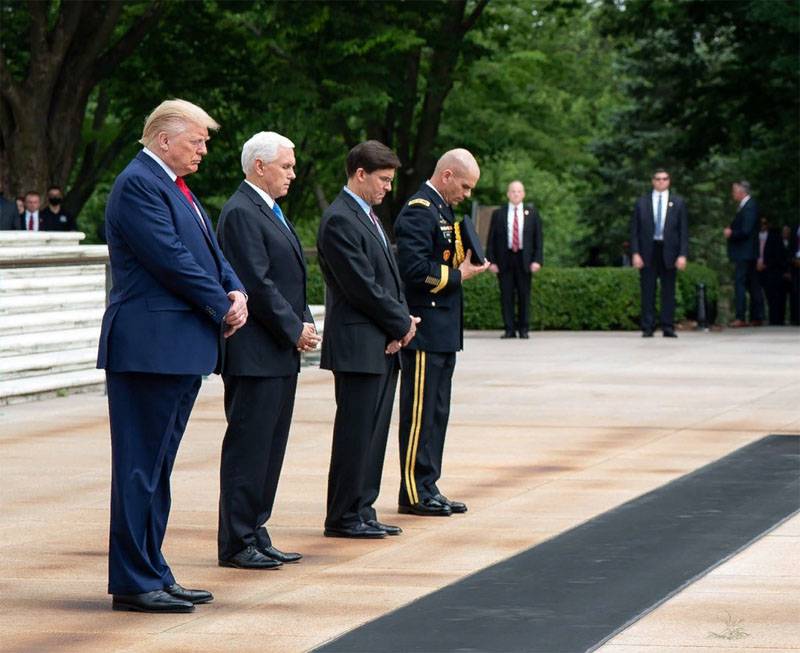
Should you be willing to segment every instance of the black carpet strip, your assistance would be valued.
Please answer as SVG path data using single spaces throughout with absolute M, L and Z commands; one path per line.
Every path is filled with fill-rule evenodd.
M 552 539 L 413 602 L 316 649 L 325 653 L 580 653 L 590 651 L 800 509 L 800 435 L 770 435 L 640 497 L 630 501 Z M 446 565 L 446 551 L 430 551 Z

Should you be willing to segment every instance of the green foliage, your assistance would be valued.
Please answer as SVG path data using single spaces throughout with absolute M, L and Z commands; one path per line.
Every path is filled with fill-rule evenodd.
M 639 275 L 633 268 L 562 268 L 544 267 L 534 275 L 531 305 L 532 328 L 546 330 L 638 330 L 640 309 Z M 465 329 L 503 329 L 497 279 L 493 275 L 484 274 L 465 282 Z M 696 284 L 705 282 L 708 304 L 716 302 L 718 291 L 716 276 L 712 270 L 698 264 L 689 264 L 686 270 L 678 273 L 676 296 L 676 319 L 695 318 Z
M 325 285 L 323 276 L 317 260 L 307 262 L 307 298 L 308 304 L 324 304 L 324 289 Z

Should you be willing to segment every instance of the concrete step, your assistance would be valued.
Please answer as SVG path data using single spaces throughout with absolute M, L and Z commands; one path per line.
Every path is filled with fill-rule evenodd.
M 97 355 L 97 346 L 78 349 L 12 356 L 0 358 L 0 379 L 5 380 L 55 374 L 80 370 L 93 369 L 96 363 Z
M 39 294 L 53 292 L 72 292 L 90 290 L 105 290 L 105 275 L 102 269 L 92 274 L 61 274 L 50 276 L 48 268 L 36 270 L 34 277 L 29 274 L 25 276 L 6 278 L 0 271 L 0 297 L 8 295 L 22 295 Z M 73 268 L 73 271 L 81 269 Z
M 63 350 L 71 350 L 92 347 L 96 349 L 99 340 L 100 328 L 99 324 L 88 327 L 62 330 L 54 329 L 44 332 L 34 332 L 9 335 L 0 335 L 0 359 L 10 356 L 35 354 Z
M 30 246 L 7 246 L 0 241 L 0 262 L 4 268 L 28 267 L 30 259 L 36 259 L 36 269 L 51 262 L 55 265 L 61 265 L 74 262 L 77 266 L 83 263 L 92 264 L 102 264 L 108 257 L 108 248 L 104 245 L 44 245 L 38 244 Z
M 0 380 L 0 405 L 64 395 L 84 391 L 102 390 L 106 378 L 103 370 L 90 369 L 16 379 Z
M 101 323 L 104 310 L 104 307 L 90 309 L 57 311 L 38 314 L 24 314 L 0 315 L 0 334 L 9 335 L 28 333 L 46 332 L 56 330 L 73 329 L 96 326 Z
M 5 296 L 0 295 L 0 316 L 6 316 L 31 313 L 40 314 L 47 312 L 99 308 L 105 308 L 105 290 L 92 290 L 86 291 L 59 293 L 54 292 Z
M 79 245 L 81 241 L 85 239 L 85 233 L 77 231 L 73 232 L 54 232 L 2 231 L 0 234 L 0 248 L 15 247 L 69 246 L 75 246 Z
M 6 268 L 0 269 L 0 285 L 7 281 L 20 279 L 29 280 L 42 278 L 47 279 L 62 276 L 88 276 L 105 275 L 105 266 L 102 264 L 92 264 L 90 265 L 78 265 L 74 266 L 64 265 L 50 265 L 33 268 L 28 267 L 16 268 Z

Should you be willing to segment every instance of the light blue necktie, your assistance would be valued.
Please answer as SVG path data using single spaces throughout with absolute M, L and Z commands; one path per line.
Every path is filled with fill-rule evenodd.
M 277 202 L 274 202 L 272 209 L 274 214 L 277 216 L 287 230 L 289 230 L 288 224 L 280 207 Z
M 662 210 L 662 195 L 660 192 L 658 195 L 657 211 L 655 219 L 656 223 L 655 226 L 655 230 L 654 239 L 659 240 L 663 240 L 663 233 Z

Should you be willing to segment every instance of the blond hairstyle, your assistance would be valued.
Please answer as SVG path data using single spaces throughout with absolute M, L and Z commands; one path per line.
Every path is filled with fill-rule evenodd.
M 164 132 L 170 135 L 176 135 L 186 130 L 189 123 L 197 124 L 208 129 L 217 130 L 221 126 L 200 107 L 187 101 L 179 99 L 165 100 L 153 110 L 146 119 L 140 143 L 146 146 L 153 143 L 159 133 Z

